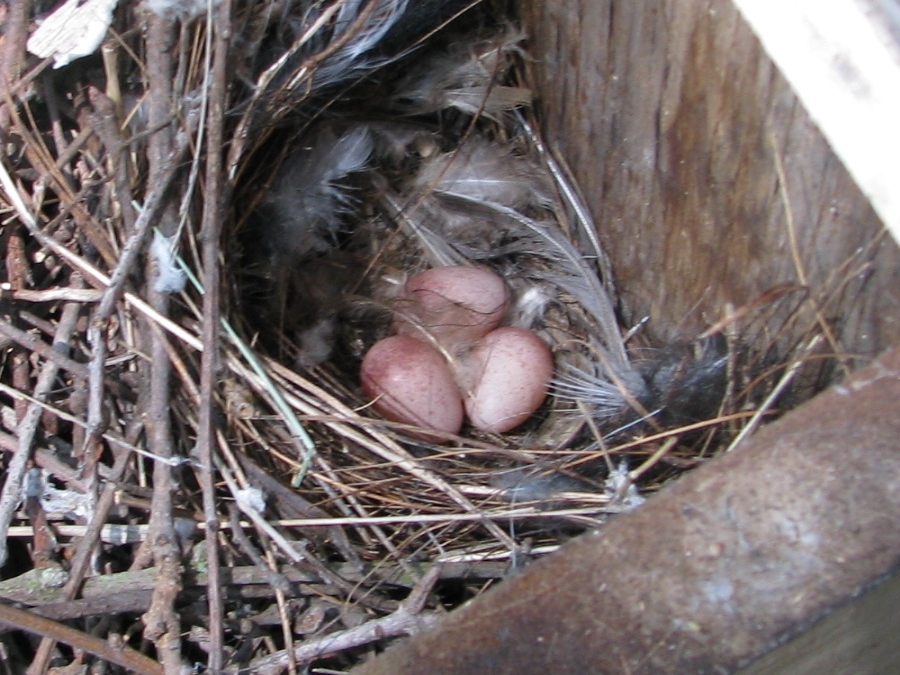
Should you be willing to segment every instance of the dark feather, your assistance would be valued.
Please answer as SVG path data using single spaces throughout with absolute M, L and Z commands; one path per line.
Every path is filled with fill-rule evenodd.
M 344 221 L 353 198 L 343 182 L 351 175 L 367 168 L 373 145 L 371 136 L 364 127 L 354 128 L 338 137 L 331 127 L 325 126 L 318 129 L 295 154 L 289 157 L 277 180 L 263 202 L 262 209 L 265 220 L 263 227 L 273 254 L 277 257 L 288 255 L 296 259 L 323 252 L 335 246 L 337 232 Z

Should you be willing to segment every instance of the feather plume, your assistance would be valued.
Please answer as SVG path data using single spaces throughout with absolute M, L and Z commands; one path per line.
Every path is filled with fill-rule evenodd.
M 272 253 L 276 256 L 289 255 L 294 258 L 301 258 L 326 251 L 336 245 L 336 236 L 352 202 L 352 196 L 343 182 L 351 175 L 366 169 L 372 150 L 372 139 L 366 127 L 355 127 L 338 138 L 331 127 L 325 126 L 317 130 L 302 149 L 289 158 L 275 184 L 263 202 L 262 211 Z
M 340 6 L 329 41 L 333 43 L 347 42 L 326 59 L 316 70 L 314 78 L 314 86 L 322 87 L 355 79 L 362 72 L 388 63 L 392 58 L 376 53 L 376 49 L 397 22 L 407 10 L 409 0 L 348 0 Z
M 489 255 L 517 253 L 531 259 L 527 275 L 533 283 L 546 284 L 571 297 L 590 317 L 591 334 L 586 336 L 597 359 L 588 382 L 596 383 L 597 388 L 607 390 L 599 402 L 610 402 L 596 407 L 598 417 L 605 418 L 615 417 L 628 408 L 630 400 L 644 398 L 646 388 L 644 379 L 631 363 L 625 349 L 611 300 L 596 275 L 576 248 L 561 232 L 556 223 L 532 219 L 505 205 L 477 200 L 469 196 L 456 193 L 443 193 L 444 198 L 461 205 L 466 204 L 473 214 L 486 213 L 502 217 L 506 222 L 508 243 L 501 251 L 485 252 Z M 534 264 L 538 259 L 544 264 Z
M 531 103 L 531 93 L 529 89 L 501 84 L 511 66 L 511 55 L 520 52 L 519 44 L 525 37 L 520 31 L 510 31 L 475 43 L 458 43 L 447 53 L 439 53 L 425 59 L 400 82 L 392 102 L 400 112 L 417 115 L 429 114 L 452 108 L 469 115 L 481 115 L 498 121 L 508 111 Z
M 389 214 L 410 237 L 418 240 L 424 255 L 432 266 L 465 265 L 467 261 L 466 257 L 457 251 L 448 239 L 434 231 L 427 223 L 434 220 L 434 209 L 429 207 L 424 201 L 410 204 L 404 203 L 395 195 L 387 191 L 382 197 L 383 202 L 388 208 Z
M 444 155 L 425 165 L 415 183 L 430 185 L 436 197 L 457 213 L 465 213 L 474 225 L 489 223 L 495 234 L 500 233 L 505 244 L 500 251 L 494 242 L 485 242 L 484 254 L 495 256 L 516 253 L 547 261 L 544 280 L 566 291 L 594 317 L 608 347 L 611 363 L 625 373 L 629 367 L 612 304 L 597 276 L 571 241 L 564 236 L 557 223 L 534 219 L 522 213 L 525 206 L 546 205 L 548 191 L 539 172 L 525 169 L 528 164 L 522 157 L 516 160 L 499 145 L 470 139 L 453 159 L 460 161 L 449 161 Z M 445 228 L 436 233 L 463 244 L 470 255 L 479 248 L 475 236 L 463 237 L 459 227 L 449 231 Z
M 346 261 L 339 248 L 341 232 L 348 223 L 356 201 L 347 179 L 368 168 L 373 146 L 372 136 L 365 127 L 355 127 L 339 135 L 331 126 L 325 125 L 314 129 L 298 150 L 289 156 L 254 217 L 256 223 L 248 240 L 257 287 L 251 310 L 259 315 L 262 323 L 284 335 L 303 352 L 299 359 L 306 364 L 322 362 L 330 356 L 336 327 L 336 313 L 340 298 L 353 287 L 360 266 Z
M 338 3 L 312 3 L 301 22 L 285 22 L 288 44 L 269 45 L 265 51 L 271 58 L 255 75 L 252 97 L 244 103 L 227 160 L 228 173 L 231 179 L 236 179 L 242 158 L 254 149 L 253 143 L 260 130 L 270 130 L 284 123 L 285 119 L 296 115 L 301 107 L 305 115 L 330 105 L 337 89 L 347 87 L 364 79 L 366 75 L 406 55 L 427 35 L 453 16 L 476 4 L 477 0 L 433 0 L 423 3 L 406 0 L 345 0 Z
M 510 208 L 521 210 L 533 207 L 549 207 L 552 203 L 549 188 L 543 173 L 527 159 L 498 144 L 479 137 L 471 137 L 454 151 L 438 155 L 423 164 L 413 183 L 419 190 L 466 196 L 474 200 L 505 205 Z

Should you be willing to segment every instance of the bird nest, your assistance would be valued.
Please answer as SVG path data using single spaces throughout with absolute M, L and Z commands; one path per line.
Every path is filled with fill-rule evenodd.
M 794 289 L 780 289 L 682 345 L 652 345 L 618 322 L 612 272 L 591 219 L 563 162 L 541 138 L 529 84 L 527 42 L 506 13 L 480 2 L 400 0 L 240 3 L 191 4 L 152 1 L 117 8 L 103 44 L 65 46 L 47 37 L 27 44 L 45 61 L 24 58 L 31 17 L 9 6 L 5 36 L 7 96 L 3 105 L 4 291 L 3 447 L 7 454 L 1 525 L 7 533 L 1 621 L 44 638 L 38 647 L 4 635 L 9 662 L 36 669 L 105 659 L 123 672 L 180 672 L 183 664 L 207 662 L 211 672 L 271 673 L 310 667 L 345 670 L 384 639 L 412 632 L 562 541 L 635 505 L 671 478 L 722 451 L 771 411 L 771 401 L 816 342 L 785 346 L 762 334 L 751 348 L 732 338 L 738 320 L 746 337 L 777 303 L 802 303 Z M 359 366 L 373 344 L 396 331 L 403 285 L 419 271 L 447 266 L 490 270 L 506 281 L 510 301 L 499 322 L 535 334 L 551 350 L 554 374 L 547 397 L 524 423 L 500 434 L 467 424 L 447 432 L 383 417 L 359 383 Z M 91 22 L 112 7 L 88 0 Z

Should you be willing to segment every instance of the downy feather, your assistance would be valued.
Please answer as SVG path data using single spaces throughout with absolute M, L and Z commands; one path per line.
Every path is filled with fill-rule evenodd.
M 531 207 L 547 207 L 552 203 L 549 188 L 543 174 L 526 158 L 518 155 L 498 144 L 479 137 L 470 137 L 455 151 L 438 155 L 425 162 L 414 181 L 414 186 L 423 191 L 433 190 L 439 192 L 463 196 L 476 200 L 504 205 L 510 208 L 521 210 Z
M 507 111 L 531 103 L 531 90 L 520 87 L 506 86 L 501 84 L 511 65 L 511 55 L 519 51 L 519 44 L 525 36 L 516 30 L 504 34 L 476 43 L 460 43 L 448 53 L 435 54 L 413 69 L 399 84 L 393 100 L 398 111 L 418 115 L 434 113 L 444 109 L 454 108 L 470 115 L 481 114 L 496 121 Z
M 343 3 L 335 19 L 334 28 L 330 37 L 330 42 L 335 43 L 349 36 L 349 40 L 333 54 L 325 59 L 315 72 L 314 86 L 324 86 L 352 80 L 362 71 L 383 65 L 392 60 L 382 55 L 375 55 L 375 50 L 396 23 L 407 10 L 409 0 L 374 0 L 374 8 L 358 26 L 357 22 L 372 5 L 372 0 L 349 0 Z
M 342 183 L 349 175 L 366 169 L 372 150 L 372 138 L 365 127 L 355 127 L 338 138 L 330 127 L 324 126 L 317 131 L 306 146 L 287 160 L 287 164 L 263 203 L 263 213 L 267 220 L 263 225 L 269 232 L 273 252 L 300 258 L 325 251 L 334 246 L 336 235 L 353 197 Z

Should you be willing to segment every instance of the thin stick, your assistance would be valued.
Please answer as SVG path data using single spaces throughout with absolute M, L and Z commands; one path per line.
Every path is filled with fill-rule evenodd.
M 220 281 L 219 258 L 221 231 L 227 188 L 223 171 L 224 123 L 224 110 L 227 100 L 227 55 L 231 29 L 231 2 L 224 0 L 218 10 L 215 22 L 215 61 L 212 67 L 212 79 L 209 91 L 208 143 L 206 147 L 206 190 L 201 235 L 205 292 L 203 296 L 202 325 L 203 351 L 200 369 L 200 395 L 197 445 L 200 459 L 198 478 L 202 492 L 203 510 L 207 526 L 205 537 L 210 582 L 207 588 L 210 622 L 208 629 L 209 642 L 208 669 L 215 673 L 222 668 L 224 631 L 222 622 L 224 607 L 221 591 L 221 571 L 217 545 L 219 524 L 213 475 L 214 417 L 215 391 L 217 387 L 219 360 L 219 331 Z M 207 6 L 206 78 L 210 73 L 210 57 L 214 24 L 212 6 Z
M 40 405 L 31 403 L 17 430 L 19 445 L 7 470 L 7 479 L 0 502 L 0 567 L 7 557 L 5 530 L 9 524 L 14 510 L 20 497 L 22 476 L 31 453 L 31 446 L 43 411 Z M 57 328 L 55 342 L 62 345 L 68 344 L 80 313 L 80 306 L 73 303 L 66 306 Z M 42 401 L 54 384 L 59 370 L 55 362 L 49 361 L 43 367 L 34 392 L 35 399 Z M 44 672 L 53 646 L 53 642 L 45 638 L 40 644 L 35 657 L 29 670 L 29 674 Z M 12 505 L 7 504 L 7 498 L 12 498 Z M 7 512 L 9 505 L 11 509 Z
M 38 226 L 36 218 L 31 213 L 21 196 L 4 163 L 0 162 L 0 182 L 20 220 L 39 243 L 67 262 L 75 269 L 83 273 L 87 279 L 108 288 L 112 283 L 112 279 L 94 266 L 52 238 L 45 235 Z M 123 296 L 126 302 L 152 321 L 157 323 L 197 351 L 202 351 L 202 344 L 200 340 L 180 326 L 166 317 L 160 315 L 146 302 L 132 293 L 125 292 Z M 156 216 L 160 202 L 152 195 L 137 221 L 140 221 L 147 213 L 147 221 Z M 171 174 L 167 173 L 167 182 L 172 180 L 179 156 L 181 145 L 170 162 Z
M 803 364 L 804 358 L 812 352 L 821 342 L 824 337 L 820 334 L 816 334 L 785 372 L 780 380 L 755 412 L 753 416 L 727 448 L 725 452 L 730 452 L 735 448 L 746 438 L 756 430 L 762 419 L 768 412 L 777 399 L 793 379 L 799 369 Z
M 773 148 L 773 155 L 779 187 L 779 192 L 783 202 L 785 211 L 785 218 L 792 257 L 798 278 L 802 286 L 808 287 L 808 279 L 802 259 L 793 214 L 793 210 L 787 186 L 787 181 L 780 152 L 776 144 L 774 133 L 770 137 Z M 821 306 L 813 300 L 811 295 L 809 301 L 811 303 L 816 322 L 820 327 L 834 354 L 839 354 L 843 351 L 839 344 L 832 328 L 824 314 Z M 845 359 L 839 359 L 839 364 L 844 372 L 844 376 L 848 377 L 850 372 Z
M 57 288 L 55 289 L 47 289 L 37 290 L 25 289 L 12 292 L 12 299 L 28 303 L 59 302 L 57 301 L 74 302 L 98 302 L 102 297 L 102 292 L 93 289 L 73 288 Z
M 87 368 L 84 364 L 79 363 L 55 350 L 36 336 L 13 326 L 4 320 L 0 318 L 0 332 L 27 350 L 35 353 L 47 360 L 55 363 L 58 367 L 82 378 L 87 377 Z
M 24 401 L 30 404 L 38 406 L 42 410 L 50 413 L 62 420 L 86 429 L 87 423 L 78 416 L 68 413 L 46 402 L 23 393 L 10 386 L 0 382 L 0 391 L 17 401 Z M 176 457 L 165 458 L 147 451 L 108 432 L 104 432 L 100 437 L 113 447 L 129 451 L 157 462 L 166 463 L 171 466 L 177 466 L 190 462 L 182 458 Z
M 157 570 L 157 579 L 149 608 L 142 618 L 145 624 L 144 637 L 153 642 L 167 675 L 175 675 L 181 671 L 181 620 L 173 604 L 182 587 L 180 556 L 173 520 L 173 497 L 175 486 L 172 467 L 166 462 L 154 462 L 152 470 L 153 491 L 151 499 L 150 536 L 132 563 L 132 569 L 142 565 L 150 555 Z M 167 169 L 167 159 L 174 149 L 174 130 L 171 125 L 163 126 L 170 119 L 173 100 L 173 49 L 177 33 L 175 18 L 148 12 L 146 30 L 148 93 L 148 124 L 162 127 L 149 138 L 147 155 L 149 162 L 148 191 L 161 199 L 158 219 L 154 224 L 166 236 L 173 235 L 177 227 L 177 215 L 172 200 L 162 197 L 168 192 L 163 182 Z M 150 451 L 169 460 L 174 454 L 174 442 L 171 425 L 171 365 L 164 337 L 152 330 L 149 337 L 151 360 L 149 365 L 150 385 L 149 396 L 146 400 L 147 440 Z M 169 294 L 155 289 L 151 283 L 147 291 L 151 304 L 161 315 L 168 316 L 170 309 Z M 134 234 L 142 236 L 141 244 L 145 243 L 150 228 L 148 222 L 146 229 Z
M 679 439 L 679 436 L 671 436 L 646 460 L 637 468 L 629 472 L 629 478 L 632 483 L 636 483 L 644 473 L 657 464 L 676 444 Z
M 159 663 L 128 647 L 114 647 L 102 639 L 68 627 L 55 621 L 0 603 L 0 622 L 20 630 L 24 630 L 35 635 L 43 636 L 45 640 L 58 641 L 91 653 L 110 663 L 118 665 L 130 672 L 140 675 L 163 675 L 164 671 Z
M 440 566 L 435 566 L 428 571 L 406 599 L 395 612 L 382 618 L 369 621 L 360 626 L 315 640 L 307 641 L 295 648 L 292 654 L 283 651 L 260 658 L 250 663 L 250 671 L 257 675 L 276 675 L 284 670 L 290 662 L 292 657 L 297 664 L 306 664 L 326 654 L 338 652 L 386 638 L 414 634 L 434 625 L 441 614 L 434 612 L 422 612 L 427 598 L 436 582 L 440 577 Z M 237 670 L 229 669 L 224 673 L 237 673 Z
M 13 105 L 13 91 L 19 77 L 22 64 L 25 54 L 25 46 L 28 34 L 28 22 L 31 15 L 31 0 L 20 0 L 8 4 L 8 13 L 4 28 L 4 39 L 2 47 L 2 64 L 0 64 L 0 138 L 4 139 L 9 130 L 10 118 L 8 107 Z
M 585 493 L 584 497 L 596 500 L 599 505 L 591 507 L 563 508 L 548 510 L 541 505 L 533 506 L 519 506 L 480 513 L 417 514 L 405 516 L 350 516 L 344 517 L 279 519 L 267 521 L 272 527 L 293 528 L 306 528 L 353 527 L 383 525 L 474 523 L 487 519 L 500 521 L 519 518 L 552 520 L 567 516 L 590 516 L 621 512 L 620 508 L 605 508 L 610 499 L 607 495 Z M 120 544 L 144 540 L 149 530 L 148 525 L 128 525 L 106 524 L 101 531 L 101 541 Z M 85 526 L 61 524 L 54 527 L 61 536 L 82 537 L 86 530 Z M 34 530 L 29 526 L 10 527 L 8 537 L 31 537 Z M 234 523 L 220 522 L 218 530 L 222 531 L 234 529 Z M 239 520 L 238 526 L 242 528 L 252 527 L 253 523 Z M 195 524 L 199 530 L 207 529 L 209 523 L 199 522 Z M 489 489 L 495 493 L 499 490 Z
M 68 580 L 63 589 L 63 601 L 73 601 L 80 591 L 84 577 L 89 568 L 97 542 L 101 539 L 108 513 L 114 502 L 118 487 L 117 483 L 125 472 L 131 457 L 131 452 L 122 452 L 117 458 L 108 481 L 105 485 L 95 507 L 92 519 L 75 549 Z M 39 645 L 28 674 L 42 673 L 46 670 L 55 647 L 56 640 L 50 635 L 46 635 Z
M 11 522 L 21 497 L 22 481 L 31 455 L 32 445 L 43 410 L 39 405 L 30 404 L 25 415 L 20 421 L 17 429 L 18 445 L 6 469 L 6 478 L 0 497 L 0 568 L 6 562 L 8 555 L 5 533 Z M 80 306 L 76 304 L 66 305 L 58 325 L 54 343 L 68 345 L 80 311 Z M 40 401 L 53 389 L 59 369 L 55 361 L 46 361 L 42 368 L 34 392 L 34 397 Z

